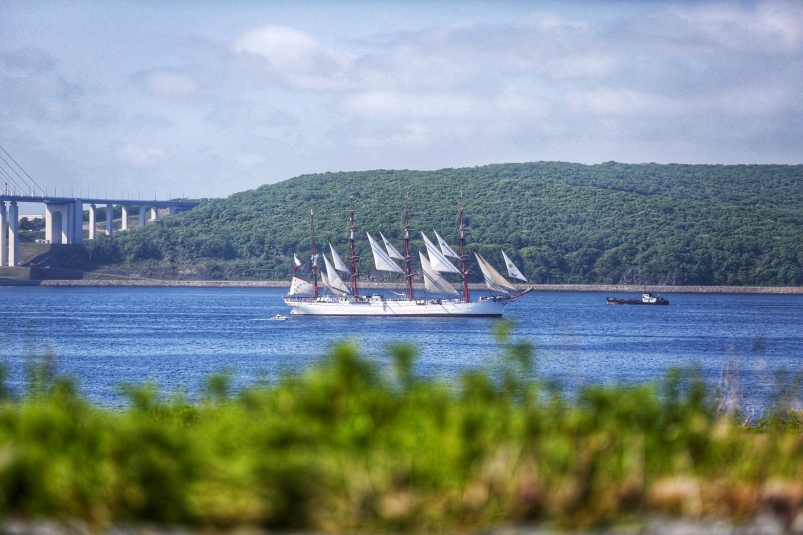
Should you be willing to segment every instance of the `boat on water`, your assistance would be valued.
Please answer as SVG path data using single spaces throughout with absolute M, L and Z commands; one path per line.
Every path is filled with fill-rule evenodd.
M 395 248 L 380 231 L 379 235 L 385 245 L 384 250 L 370 234 L 366 233 L 377 270 L 403 274 L 406 280 L 407 292 L 391 299 L 377 293 L 361 294 L 358 286 L 357 257 L 355 253 L 355 234 L 353 197 L 350 200 L 350 226 L 349 230 L 350 266 L 345 263 L 330 242 L 331 263 L 326 255 L 317 254 L 314 227 L 314 216 L 311 211 L 312 256 L 311 260 L 312 282 L 293 275 L 290 290 L 283 300 L 291 309 L 290 315 L 343 316 L 450 317 L 501 317 L 507 305 L 531 291 L 532 286 L 520 291 L 506 279 L 480 254 L 475 254 L 490 294 L 471 302 L 469 294 L 467 261 L 469 257 L 465 252 L 465 229 L 461 194 L 458 212 L 459 226 L 459 254 L 435 231 L 440 249 L 422 232 L 427 254 L 418 251 L 426 294 L 416 296 L 413 291 L 413 256 L 410 251 L 411 228 L 409 222 L 409 211 L 407 199 L 404 208 L 404 254 Z M 503 251 L 509 276 L 526 282 L 528 281 Z M 462 278 L 462 295 L 440 273 L 459 273 Z M 321 285 L 318 284 L 318 260 L 323 255 L 324 271 L 320 271 Z M 340 273 L 351 277 L 351 285 L 345 285 Z M 451 257 L 460 260 L 459 268 L 446 257 Z M 404 261 L 403 270 L 395 260 Z
M 276 316 L 269 318 L 269 321 L 284 321 L 288 319 L 288 316 L 284 316 L 280 314 L 277 314 Z
M 612 305 L 668 305 L 669 301 L 662 297 L 653 294 L 649 292 L 642 293 L 641 299 L 627 299 L 611 297 L 607 297 L 607 304 Z

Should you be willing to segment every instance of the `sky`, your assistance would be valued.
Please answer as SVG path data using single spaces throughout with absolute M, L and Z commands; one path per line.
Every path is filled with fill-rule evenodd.
M 378 169 L 433 169 L 526 161 L 701 163 L 708 164 L 803 163 L 803 2 L 556 2 L 492 1 L 358 2 L 198 0 L 193 2 L 0 0 L 0 144 L 48 192 L 152 198 L 222 196 L 307 173 Z

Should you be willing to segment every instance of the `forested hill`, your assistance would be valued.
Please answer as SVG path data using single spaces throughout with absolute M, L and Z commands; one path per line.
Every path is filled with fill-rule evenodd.
M 399 246 L 405 193 L 409 195 L 417 247 L 422 247 L 420 231 L 438 230 L 448 241 L 456 242 L 456 211 L 459 193 L 463 191 L 470 251 L 478 251 L 501 268 L 500 249 L 504 249 L 534 283 L 635 283 L 725 285 L 803 285 L 803 166 L 761 165 L 737 166 L 622 164 L 611 162 L 597 165 L 539 162 L 420 172 L 384 170 L 306 175 L 213 201 L 190 212 L 164 219 L 163 223 L 90 242 L 94 261 L 109 263 L 140 263 L 153 260 L 172 265 L 197 264 L 202 275 L 232 278 L 285 278 L 291 271 L 293 252 L 306 259 L 310 255 L 309 212 L 314 208 L 319 246 L 331 241 L 344 256 L 347 251 L 348 198 L 354 196 L 362 270 L 367 278 L 381 278 L 387 275 L 372 271 L 372 259 L 364 232 L 382 232 Z

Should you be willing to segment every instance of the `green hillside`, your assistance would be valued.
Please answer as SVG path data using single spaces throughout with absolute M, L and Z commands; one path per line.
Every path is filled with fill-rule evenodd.
M 501 267 L 501 247 L 535 283 L 630 283 L 732 285 L 803 285 L 803 166 L 758 165 L 736 166 L 629 164 L 608 163 L 596 165 L 540 162 L 421 172 L 384 170 L 306 175 L 231 196 L 164 220 L 162 224 L 134 230 L 109 240 L 104 237 L 89 244 L 94 262 L 110 264 L 198 265 L 200 276 L 236 278 L 285 278 L 291 270 L 293 252 L 304 258 L 310 257 L 309 212 L 314 208 L 319 245 L 331 241 L 344 256 L 347 251 L 348 197 L 354 195 L 362 271 L 366 279 L 382 279 L 388 275 L 372 271 L 372 258 L 364 234 L 366 230 L 378 237 L 379 230 L 399 246 L 405 193 L 409 193 L 416 247 L 422 247 L 419 231 L 438 230 L 446 239 L 456 243 L 456 211 L 459 192 L 463 191 L 470 251 L 478 251 Z

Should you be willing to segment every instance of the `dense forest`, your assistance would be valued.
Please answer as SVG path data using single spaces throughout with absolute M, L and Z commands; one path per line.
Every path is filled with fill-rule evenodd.
M 457 240 L 457 207 L 460 191 L 464 197 L 469 252 L 477 251 L 502 268 L 500 249 L 504 249 L 534 283 L 639 283 L 685 285 L 803 285 L 803 166 L 768 165 L 728 166 L 601 163 L 597 165 L 541 162 L 431 171 L 383 170 L 305 175 L 209 202 L 192 211 L 165 218 L 159 224 L 118 234 L 112 240 L 103 236 L 87 244 L 95 264 L 196 266 L 201 276 L 212 278 L 285 278 L 292 270 L 293 253 L 306 260 L 310 255 L 309 213 L 314 209 L 318 246 L 331 242 L 344 257 L 347 252 L 348 198 L 354 196 L 360 268 L 366 280 L 385 279 L 388 275 L 374 270 L 365 230 L 377 237 L 380 231 L 399 247 L 402 234 L 404 198 L 408 193 L 416 248 L 424 248 L 419 232 L 436 230 L 454 244 Z M 474 280 L 481 281 L 476 264 Z

